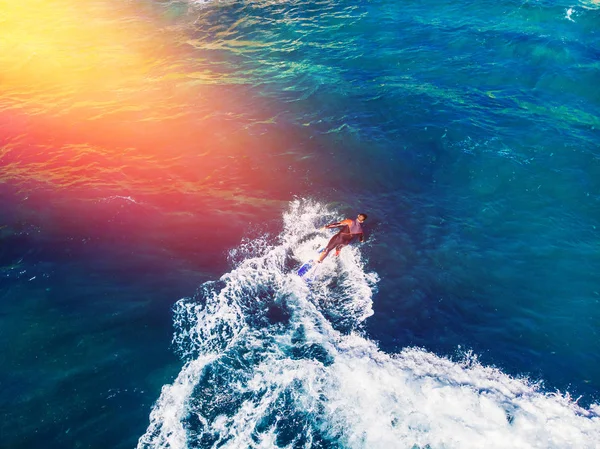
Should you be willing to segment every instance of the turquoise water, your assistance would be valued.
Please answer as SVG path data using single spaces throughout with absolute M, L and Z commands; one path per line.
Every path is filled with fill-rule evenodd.
M 164 41 L 156 73 L 139 90 L 160 93 L 154 107 L 170 111 L 168 120 L 142 108 L 119 111 L 125 124 L 114 131 L 105 117 L 73 123 L 67 134 L 53 125 L 70 113 L 58 108 L 17 115 L 27 103 L 18 95 L 2 93 L 2 150 L 0 282 L 0 345 L 5 361 L 0 369 L 1 432 L 8 447 L 87 447 L 192 448 L 233 447 L 346 448 L 594 448 L 600 438 L 600 356 L 598 350 L 600 323 L 600 33 L 600 5 L 593 2 L 320 2 L 133 2 L 133 14 L 153 18 L 152 25 Z M 346 248 L 339 259 L 328 258 L 310 288 L 292 273 L 331 236 L 318 227 L 357 212 L 369 213 L 366 245 Z M 62 144 L 89 144 L 73 158 Z M 101 138 L 86 138 L 88 128 L 107 130 Z M 115 114 L 110 104 L 99 105 L 100 116 Z

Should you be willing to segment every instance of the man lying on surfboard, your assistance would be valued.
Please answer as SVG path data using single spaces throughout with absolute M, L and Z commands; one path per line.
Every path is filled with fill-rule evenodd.
M 356 237 L 358 237 L 360 242 L 364 242 L 364 233 L 362 228 L 362 224 L 367 219 L 367 215 L 363 213 L 360 213 L 355 220 L 350 219 L 346 219 L 340 222 L 332 223 L 323 227 L 323 229 L 342 228 L 339 232 L 331 238 L 326 248 L 322 252 L 319 258 L 315 259 L 315 262 L 321 263 L 333 249 L 336 249 L 335 255 L 339 256 L 341 249 L 352 241 Z

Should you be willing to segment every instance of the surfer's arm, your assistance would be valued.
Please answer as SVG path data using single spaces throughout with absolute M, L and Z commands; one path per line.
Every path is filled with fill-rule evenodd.
M 340 222 L 337 222 L 329 224 L 323 227 L 326 229 L 341 228 L 345 226 L 349 226 L 352 222 L 352 220 L 348 219 L 347 219 Z

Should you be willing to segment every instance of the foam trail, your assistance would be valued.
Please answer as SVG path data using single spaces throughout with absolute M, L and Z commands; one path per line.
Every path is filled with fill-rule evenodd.
M 538 385 L 508 376 L 497 369 L 481 366 L 471 354 L 458 363 L 419 349 L 407 348 L 398 354 L 388 355 L 359 333 L 361 323 L 372 314 L 372 299 L 378 278 L 365 270 L 358 247 L 345 248 L 340 258 L 327 258 L 310 288 L 293 270 L 315 253 L 331 235 L 317 230 L 323 223 L 340 218 L 335 212 L 311 201 L 294 201 L 283 218 L 284 229 L 276 242 L 269 244 L 266 238 L 244 243 L 232 253 L 240 263 L 217 282 L 205 283 L 194 298 L 184 298 L 175 305 L 175 346 L 186 363 L 174 383 L 164 387 L 150 417 L 150 423 L 137 448 L 428 448 L 594 448 L 600 439 L 600 407 L 581 408 L 567 396 L 543 393 Z

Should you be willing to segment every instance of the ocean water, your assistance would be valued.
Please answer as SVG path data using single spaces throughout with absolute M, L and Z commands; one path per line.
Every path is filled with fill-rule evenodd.
M 100 448 L 597 448 L 600 438 L 600 4 L 594 1 L 399 2 L 379 1 L 192 1 L 27 0 L 0 4 L 0 417 L 0 448 Z M 293 273 L 333 235 L 320 226 L 361 212 L 368 213 L 365 244 L 353 244 L 317 267 L 309 284 Z

